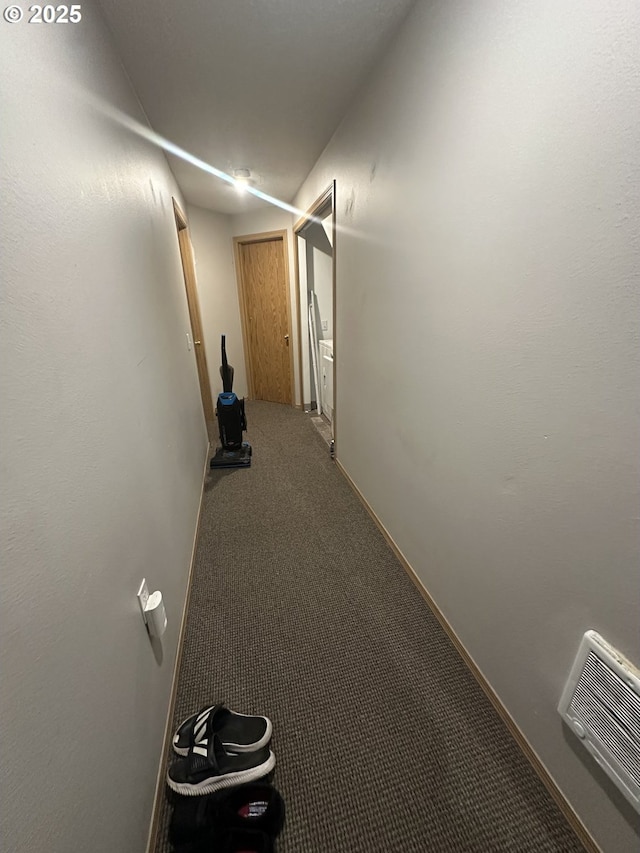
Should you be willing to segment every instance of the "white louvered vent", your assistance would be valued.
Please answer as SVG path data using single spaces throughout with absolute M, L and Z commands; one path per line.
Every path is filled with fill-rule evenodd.
M 566 722 L 582 741 L 585 746 L 635 808 L 640 813 L 640 671 L 594 631 L 588 631 L 583 638 L 568 681 L 561 698 L 558 710 Z

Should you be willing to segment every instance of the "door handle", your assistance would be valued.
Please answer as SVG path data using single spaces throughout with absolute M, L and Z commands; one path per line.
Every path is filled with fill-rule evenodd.
M 201 341 L 199 340 L 195 340 L 194 343 L 194 345 L 201 345 Z
M 284 338 L 286 342 L 286 345 L 289 346 L 289 335 L 285 333 Z

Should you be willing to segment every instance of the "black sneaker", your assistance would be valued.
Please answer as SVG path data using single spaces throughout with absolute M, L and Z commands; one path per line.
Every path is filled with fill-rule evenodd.
M 262 781 L 200 797 L 177 798 L 169 829 L 169 839 L 179 853 L 193 849 L 217 850 L 219 837 L 223 831 L 233 830 L 262 833 L 273 839 L 280 833 L 284 822 L 285 812 L 284 803 L 279 793 L 273 786 Z
M 274 838 L 279 834 L 283 826 L 285 817 L 285 808 L 283 799 L 275 787 L 264 782 L 256 782 L 228 791 L 221 795 L 217 808 L 217 820 L 222 824 L 232 828 L 258 830 Z
M 272 723 L 267 717 L 245 715 L 225 708 L 223 701 L 206 707 L 185 720 L 175 732 L 172 746 L 177 755 L 187 756 L 192 741 L 197 742 L 206 736 L 207 729 L 218 736 L 227 751 L 236 753 L 256 751 L 268 745 L 272 735 Z
M 167 784 L 176 793 L 186 796 L 198 796 L 255 781 L 268 775 L 275 766 L 275 756 L 267 747 L 248 753 L 234 754 L 226 752 L 218 736 L 214 734 L 208 734 L 205 739 L 196 743 L 191 747 L 187 756 L 179 760 L 170 767 L 167 774 Z

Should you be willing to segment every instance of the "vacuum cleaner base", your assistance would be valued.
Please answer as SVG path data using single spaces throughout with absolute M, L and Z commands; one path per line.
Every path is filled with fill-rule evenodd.
M 242 446 L 239 450 L 226 450 L 222 447 L 218 447 L 214 455 L 210 461 L 210 469 L 223 468 L 243 468 L 250 467 L 252 451 L 251 445 L 243 441 Z

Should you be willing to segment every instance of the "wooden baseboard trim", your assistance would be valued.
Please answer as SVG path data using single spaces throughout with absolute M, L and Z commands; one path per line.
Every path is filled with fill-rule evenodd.
M 368 502 L 340 462 L 336 459 L 336 465 L 382 534 L 404 569 L 418 590 L 495 709 L 503 721 L 519 747 L 560 809 L 581 843 L 588 853 L 602 853 L 601 849 L 590 834 L 579 817 L 558 787 L 549 772 L 536 753 L 470 655 L 412 567 Z
M 173 733 L 172 726 L 180 667 L 182 659 L 185 631 L 191 593 L 193 574 L 197 544 L 201 521 L 205 480 L 209 464 L 210 446 L 207 445 L 202 479 L 200 501 L 198 510 L 187 582 L 186 594 L 181 618 L 175 664 L 173 671 L 169 705 L 163 740 L 162 751 L 156 784 L 146 853 L 154 853 L 157 845 L 161 799 L 164 793 L 169 743 Z

